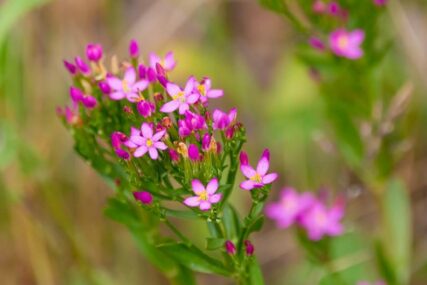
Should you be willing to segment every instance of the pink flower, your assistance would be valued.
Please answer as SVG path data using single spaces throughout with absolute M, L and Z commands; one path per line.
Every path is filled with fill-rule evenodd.
M 150 65 L 152 69 L 156 70 L 156 65 L 157 63 L 161 65 L 164 69 L 164 70 L 169 71 L 173 70 L 176 64 L 176 61 L 175 63 L 173 52 L 168 52 L 163 60 L 162 58 L 161 58 L 157 55 L 153 53 L 152 52 L 149 56 Z
M 313 4 L 312 8 L 315 13 L 321 14 L 325 12 L 327 7 L 325 3 L 321 0 L 315 0 Z
M 387 4 L 388 0 L 373 0 L 373 3 L 377 6 L 385 6 Z
M 363 56 L 363 50 L 361 50 L 360 45 L 362 44 L 365 35 L 363 30 L 359 29 L 353 30 L 355 31 L 348 32 L 344 29 L 338 29 L 330 34 L 329 39 L 330 46 L 333 52 L 338 56 L 345 57 L 351 59 L 357 59 Z
M 196 145 L 192 144 L 190 144 L 188 148 L 188 155 L 190 159 L 190 160 L 194 161 L 198 161 L 202 158 L 200 154 L 199 149 Z
M 107 81 L 112 91 L 109 95 L 111 99 L 116 100 L 120 100 L 126 97 L 130 102 L 137 102 L 143 99 L 138 93 L 144 91 L 148 86 L 148 81 L 144 80 L 136 81 L 136 73 L 133 67 L 129 67 L 125 72 L 123 80 L 116 77 L 108 77 Z
M 337 236 L 343 233 L 343 228 L 340 222 L 343 217 L 344 213 L 344 206 L 340 203 L 336 203 L 333 207 L 329 209 L 320 201 L 316 201 L 302 214 L 300 219 L 300 223 L 306 230 L 309 238 L 316 241 L 321 239 L 325 236 Z
M 131 135 L 130 140 L 136 147 L 136 149 L 134 153 L 134 157 L 142 157 L 145 153 L 149 152 L 150 157 L 155 161 L 158 157 L 158 150 L 166 150 L 167 146 L 161 141 L 160 141 L 166 132 L 165 130 L 153 134 L 153 129 L 151 125 L 147 123 L 142 123 L 141 129 L 141 133 L 136 135 Z
M 388 285 L 383 281 L 377 281 L 373 283 L 372 283 L 368 281 L 360 281 L 356 284 L 359 285 Z
M 137 103 L 137 109 L 140 115 L 146 118 L 151 116 L 154 111 L 155 113 L 155 106 L 153 103 L 146 100 L 142 100 Z
M 255 249 L 253 244 L 248 240 L 245 240 L 244 242 L 245 248 L 245 252 L 247 256 L 252 256 L 254 252 Z
M 207 103 L 209 97 L 210 98 L 218 98 L 223 96 L 223 90 L 217 89 L 212 89 L 211 86 L 211 81 L 209 78 L 205 77 L 200 83 L 196 82 L 194 87 L 200 96 L 199 99 L 202 103 Z
M 218 203 L 222 197 L 222 193 L 215 194 L 218 188 L 218 179 L 213 177 L 207 185 L 206 188 L 199 180 L 195 179 L 192 182 L 192 186 L 193 192 L 197 195 L 185 199 L 184 204 L 190 207 L 199 207 L 203 211 L 209 210 L 213 204 Z
M 318 51 L 323 51 L 325 49 L 325 45 L 319 38 L 315 37 L 311 37 L 309 40 L 309 44 L 315 49 L 320 50 Z
M 138 42 L 134 39 L 133 38 L 130 42 L 129 47 L 129 51 L 130 57 L 135 58 L 137 58 L 139 55 L 139 49 Z
M 205 120 L 203 116 L 194 113 L 190 111 L 186 111 L 185 114 L 185 119 L 182 119 L 178 121 L 179 131 L 179 135 L 182 137 L 186 137 L 188 136 L 194 131 L 205 129 L 207 129 L 207 125 Z
M 79 72 L 86 76 L 90 75 L 91 71 L 89 67 L 83 59 L 79 57 L 76 57 L 75 59 L 75 63 Z
M 97 62 L 102 59 L 103 53 L 103 49 L 101 45 L 99 44 L 88 44 L 86 48 L 86 55 L 89 61 Z
M 219 129 L 223 130 L 227 128 L 236 120 L 237 114 L 237 109 L 233 107 L 228 114 L 218 109 L 214 109 L 212 117 L 213 121 L 213 129 Z
M 153 197 L 151 193 L 146 191 L 135 191 L 137 192 L 133 192 L 133 197 L 134 195 L 135 200 L 140 201 L 142 204 L 147 205 L 151 204 L 153 200 Z
M 307 198 L 302 197 L 292 188 L 284 188 L 280 194 L 280 200 L 277 202 L 268 204 L 266 208 L 266 216 L 276 221 L 277 227 L 282 228 L 286 228 L 294 224 L 297 220 L 301 213 L 305 208 L 306 203 L 303 200 Z
M 77 67 L 73 64 L 65 60 L 63 62 L 65 67 L 72 76 L 76 75 L 77 73 Z
M 245 190 L 251 190 L 254 188 L 260 188 L 268 184 L 270 184 L 277 179 L 278 176 L 277 173 L 273 173 L 267 174 L 269 167 L 270 154 L 268 149 L 265 149 L 257 165 L 256 170 L 248 164 L 241 164 L 240 168 L 244 176 L 249 179 L 240 184 L 240 187 Z M 242 152 L 240 156 L 246 156 L 246 152 Z
M 179 114 L 184 114 L 188 110 L 190 105 L 196 103 L 200 95 L 193 93 L 194 81 L 196 80 L 192 77 L 190 77 L 185 86 L 183 91 L 178 85 L 171 83 L 167 83 L 166 87 L 168 94 L 172 97 L 172 101 L 168 102 L 161 107 L 160 111 L 165 113 L 169 113 L 179 109 Z
M 229 255 L 233 255 L 236 254 L 236 247 L 232 241 L 228 240 L 226 240 L 224 246 L 226 250 L 226 251 Z

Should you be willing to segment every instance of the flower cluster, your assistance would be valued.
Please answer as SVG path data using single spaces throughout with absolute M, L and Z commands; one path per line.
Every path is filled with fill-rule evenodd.
M 325 202 L 308 192 L 300 194 L 291 188 L 286 188 L 281 191 L 279 201 L 271 203 L 266 207 L 266 215 L 270 218 L 276 221 L 277 226 L 280 228 L 287 228 L 295 224 L 305 229 L 309 238 L 316 241 L 321 239 L 325 236 L 337 236 L 343 233 L 343 228 L 341 224 L 341 220 L 344 214 L 344 205 L 338 200 L 330 209 L 325 203 Z

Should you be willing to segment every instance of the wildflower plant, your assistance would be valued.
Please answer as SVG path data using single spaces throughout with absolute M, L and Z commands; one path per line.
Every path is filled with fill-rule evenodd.
M 115 187 L 115 195 L 107 202 L 106 215 L 126 225 L 135 238 L 143 254 L 175 284 L 195 284 L 193 271 L 222 275 L 236 280 L 241 284 L 262 284 L 262 277 L 254 254 L 255 248 L 250 239 L 251 233 L 260 229 L 263 222 L 263 208 L 272 183 L 277 177 L 276 173 L 269 173 L 269 151 L 265 150 L 255 170 L 249 165 L 246 153 L 240 152 L 246 140 L 244 127 L 237 119 L 237 109 L 233 108 L 228 112 L 209 109 L 209 102 L 223 96 L 223 91 L 217 88 L 210 78 L 198 79 L 192 76 L 183 84 L 171 81 L 170 74 L 176 65 L 173 54 L 169 53 L 163 58 L 151 53 L 147 64 L 141 59 L 137 42 L 132 40 L 129 47 L 129 59 L 119 62 L 115 56 L 108 62 L 100 44 L 88 44 L 86 52 L 88 62 L 77 56 L 74 61 L 63 61 L 71 76 L 70 105 L 57 111 L 75 141 L 75 149 L 81 157 Z M 240 166 L 247 179 L 240 184 L 241 188 L 250 192 L 239 190 L 239 195 L 251 195 L 252 207 L 243 219 L 229 202 L 239 168 L 239 157 L 242 162 Z M 201 221 L 206 224 L 207 232 L 203 244 L 199 244 L 181 231 L 179 220 L 192 221 Z

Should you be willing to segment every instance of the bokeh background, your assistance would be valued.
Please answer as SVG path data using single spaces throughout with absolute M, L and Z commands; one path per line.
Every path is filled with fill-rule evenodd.
M 224 87 L 226 96 L 216 104 L 227 109 L 238 105 L 240 119 L 247 127 L 249 139 L 246 147 L 254 161 L 265 146 L 272 149 L 273 168 L 282 174 L 274 189 L 277 193 L 281 185 L 292 185 L 301 190 L 330 189 L 349 198 L 346 224 L 350 232 L 356 228 L 361 234 L 357 239 L 353 237 L 343 241 L 343 248 L 361 248 L 341 260 L 341 266 L 350 267 L 371 257 L 364 252 L 370 249 L 363 236 L 376 235 L 376 211 L 369 193 L 354 177 L 336 153 L 315 83 L 308 69 L 295 56 L 295 47 L 307 39 L 294 32 L 284 19 L 260 7 L 255 0 L 28 0 L 0 0 L 0 284 L 73 284 L 166 284 L 165 280 L 141 257 L 126 229 L 102 215 L 105 202 L 112 191 L 73 151 L 72 139 L 56 117 L 55 109 L 67 102 L 70 81 L 61 60 L 84 54 L 84 47 L 89 42 L 102 42 L 107 55 L 126 55 L 128 41 L 133 38 L 138 40 L 144 53 L 174 51 L 179 64 L 172 79 L 182 82 L 189 74 L 211 76 L 216 86 Z M 427 121 L 427 101 L 425 73 L 427 62 L 427 7 L 423 1 L 400 0 L 387 7 L 385 32 L 395 35 L 394 62 L 399 62 L 399 70 L 414 87 L 405 122 L 407 138 L 403 145 L 405 149 L 398 171 L 404 178 L 411 192 L 414 234 L 413 285 L 427 285 L 427 264 L 425 258 L 427 250 L 427 175 L 427 137 L 425 129 Z M 278 231 L 269 222 L 262 232 L 255 235 L 254 243 L 268 284 L 317 285 L 322 272 L 309 266 L 289 231 Z M 233 196 L 241 212 L 248 208 L 250 199 L 237 191 Z M 228 284 L 208 276 L 200 276 L 201 284 Z

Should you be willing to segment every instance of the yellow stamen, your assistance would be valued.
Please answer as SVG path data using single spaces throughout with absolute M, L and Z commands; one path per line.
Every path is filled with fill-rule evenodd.
M 340 37 L 339 37 L 338 41 L 338 45 L 340 49 L 344 49 L 347 48 L 347 47 L 349 43 L 348 37 L 346 36 L 342 36 Z
M 175 100 L 179 100 L 183 101 L 184 97 L 184 92 L 181 91 L 176 94 L 172 96 L 172 99 Z
M 123 80 L 122 83 L 122 87 L 124 92 L 126 93 L 130 91 L 130 89 L 127 81 L 125 80 Z
M 199 92 L 202 96 L 206 96 L 206 90 L 204 85 L 199 85 L 197 88 Z
M 199 194 L 199 199 L 205 201 L 209 200 L 208 199 L 208 194 L 206 190 L 205 190 L 200 193 Z
M 146 145 L 147 147 L 151 147 L 153 145 L 153 141 L 151 139 L 147 139 L 146 141 Z
M 251 177 L 250 180 L 254 181 L 258 183 L 260 183 L 262 180 L 261 176 L 257 173 Z

